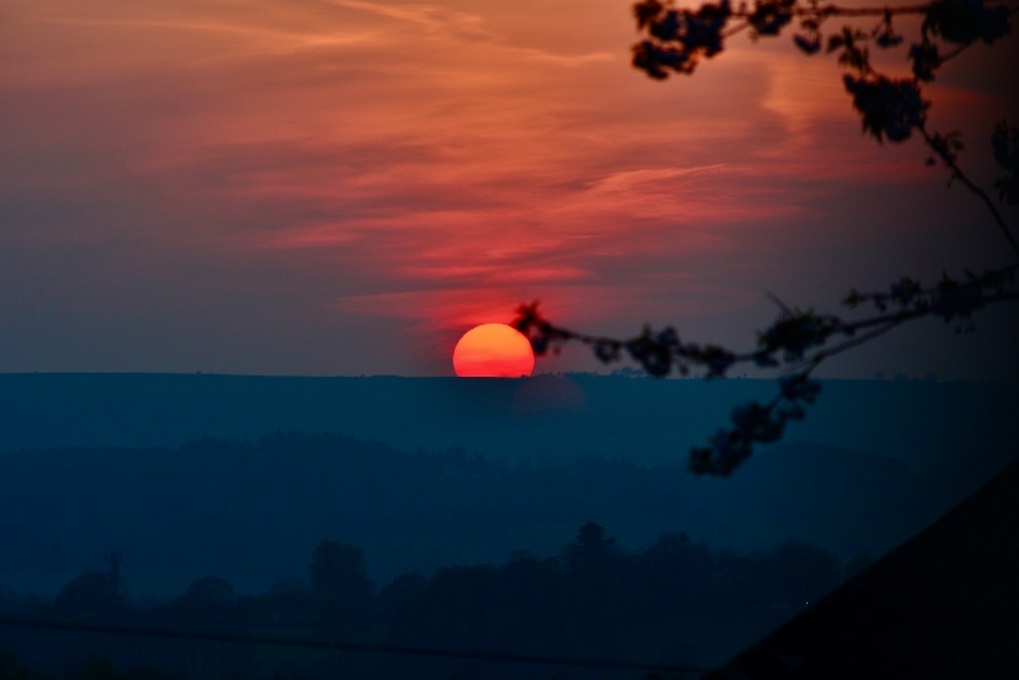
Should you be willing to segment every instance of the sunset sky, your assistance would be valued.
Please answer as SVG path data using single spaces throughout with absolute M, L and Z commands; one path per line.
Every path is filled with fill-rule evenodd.
M 420 2 L 345 0 L 4 0 L 0 13 L 0 371 L 129 371 L 333 375 L 453 375 L 450 356 L 458 337 L 475 323 L 511 320 L 516 304 L 538 298 L 554 321 L 581 330 L 625 335 L 651 324 L 675 324 L 683 337 L 745 348 L 776 313 L 769 292 L 790 304 L 834 311 L 849 288 L 880 289 L 905 274 L 926 279 L 1010 263 L 1009 250 L 978 202 L 939 169 L 927 168 L 921 142 L 882 146 L 862 135 L 834 57 L 803 57 L 786 36 L 754 44 L 742 36 L 692 76 L 653 82 L 629 65 L 629 46 L 638 39 L 627 0 L 441 0 Z M 877 372 L 979 379 L 1019 376 L 1013 360 L 1015 309 L 977 317 L 980 333 L 960 339 L 933 321 L 832 363 L 828 375 L 868 377 Z M 964 131 L 964 164 L 986 186 L 995 175 L 988 142 L 995 120 L 1019 121 L 1019 37 L 989 48 L 978 46 L 947 67 L 931 95 L 931 128 Z M 577 347 L 535 370 L 589 370 L 596 364 Z

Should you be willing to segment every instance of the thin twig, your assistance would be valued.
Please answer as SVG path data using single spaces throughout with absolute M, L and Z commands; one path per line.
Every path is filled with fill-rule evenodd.
M 990 212 L 1015 254 L 1019 257 L 1019 245 L 994 202 L 986 192 L 967 177 L 953 158 L 949 155 L 934 141 L 934 137 L 926 129 L 922 124 L 918 128 L 926 143 L 938 156 L 952 172 L 954 177 L 960 180 L 968 189 L 982 200 Z

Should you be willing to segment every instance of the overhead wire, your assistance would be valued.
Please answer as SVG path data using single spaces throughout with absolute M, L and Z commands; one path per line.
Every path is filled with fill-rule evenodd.
M 267 646 L 414 656 L 457 658 L 484 661 L 626 670 L 689 675 L 700 675 L 707 670 L 688 666 L 638 662 L 477 651 L 396 645 L 334 641 L 318 639 L 307 639 L 223 632 L 178 630 L 91 623 L 82 623 L 12 617 L 0 617 L 0 626 L 72 632 L 79 632 L 144 637 Z

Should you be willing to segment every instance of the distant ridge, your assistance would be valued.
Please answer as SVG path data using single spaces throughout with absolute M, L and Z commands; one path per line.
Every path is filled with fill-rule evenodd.
M 615 376 L 573 375 L 513 380 L 377 377 L 273 377 L 202 374 L 0 374 L 0 451 L 71 446 L 175 446 L 207 436 L 250 439 L 275 431 L 335 432 L 382 441 L 404 450 L 458 446 L 492 457 L 519 457 L 536 448 L 562 455 L 600 455 L 626 458 L 645 464 L 683 466 L 687 447 L 700 444 L 726 421 L 733 405 L 754 398 L 770 398 L 775 388 L 772 381 L 732 379 L 714 381 L 637 379 Z M 991 451 L 1012 439 L 1014 414 L 1019 411 L 1019 386 L 903 381 L 826 381 L 821 399 L 805 421 L 791 429 L 788 436 L 933 465 L 947 453 Z

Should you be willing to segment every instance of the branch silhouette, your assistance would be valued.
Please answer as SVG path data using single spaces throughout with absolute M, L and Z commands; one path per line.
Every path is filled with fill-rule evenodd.
M 811 375 L 823 361 L 872 341 L 909 321 L 938 317 L 961 333 L 975 331 L 974 312 L 1001 303 L 1019 301 L 1019 245 L 1002 213 L 987 192 L 970 179 L 957 161 L 962 145 L 959 133 L 930 132 L 926 124 L 931 102 L 923 98 L 922 85 L 934 80 L 940 67 L 977 43 L 992 45 L 1011 31 L 1010 19 L 1019 9 L 1008 2 L 977 0 L 939 0 L 910 6 L 847 8 L 814 0 L 758 0 L 751 8 L 743 5 L 734 10 L 728 0 L 705 4 L 696 10 L 675 7 L 671 1 L 643 0 L 633 6 L 637 27 L 646 37 L 632 47 L 634 66 L 658 81 L 668 78 L 671 72 L 691 75 L 701 60 L 723 52 L 725 39 L 747 30 L 753 40 L 780 35 L 794 20 L 800 26 L 792 41 L 806 55 L 837 53 L 838 64 L 846 69 L 842 81 L 862 122 L 863 132 L 880 142 L 904 143 L 916 132 L 931 152 L 926 164 L 944 166 L 951 176 L 981 201 L 1012 252 L 1013 265 L 951 278 L 947 273 L 933 286 L 904 276 L 885 291 L 862 293 L 852 290 L 841 303 L 850 310 L 870 309 L 871 315 L 853 319 L 789 307 L 773 297 L 781 312 L 773 324 L 759 332 L 754 350 L 734 351 L 719 345 L 684 341 L 672 326 L 656 331 L 647 325 L 639 335 L 624 339 L 587 334 L 556 325 L 542 315 L 537 301 L 519 306 L 513 325 L 528 337 L 537 355 L 561 351 L 569 342 L 585 345 L 604 363 L 633 360 L 651 377 L 694 374 L 707 378 L 724 377 L 733 366 L 747 364 L 779 372 L 777 394 L 768 402 L 751 401 L 733 408 L 729 426 L 721 428 L 704 446 L 691 448 L 688 466 L 696 474 L 728 475 L 753 454 L 754 446 L 780 440 L 789 421 L 801 420 L 820 394 L 821 384 Z M 994 183 L 1000 202 L 1019 206 L 1019 129 L 1002 120 L 992 135 L 993 158 L 1006 173 Z M 878 72 L 871 64 L 868 45 L 891 50 L 904 42 L 892 23 L 900 15 L 922 15 L 918 39 L 907 50 L 914 77 L 895 79 Z M 824 30 L 829 20 L 877 17 L 880 21 L 867 31 L 846 22 L 827 34 Z

